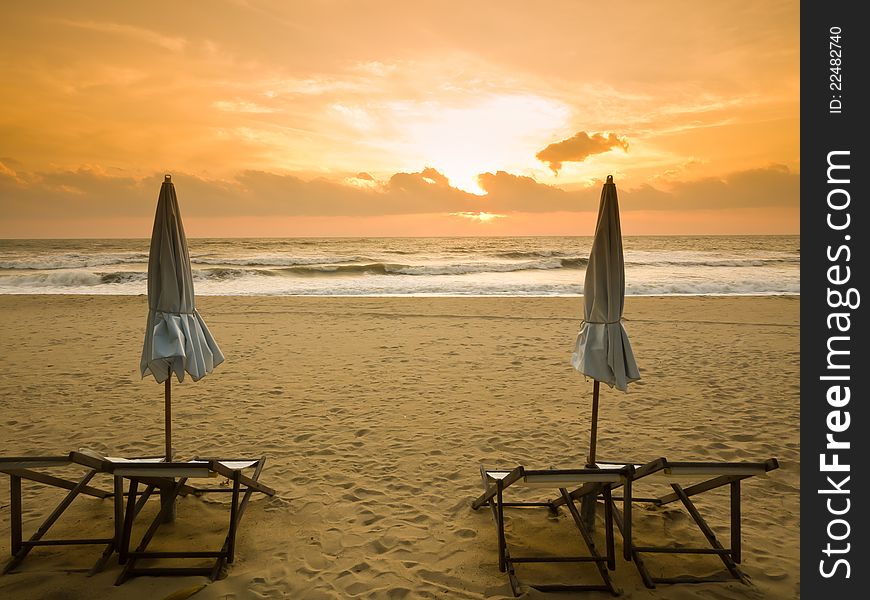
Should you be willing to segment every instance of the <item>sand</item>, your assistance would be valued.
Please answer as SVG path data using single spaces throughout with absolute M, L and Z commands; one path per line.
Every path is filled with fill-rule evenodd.
M 580 467 L 587 452 L 592 383 L 573 371 L 569 361 L 582 310 L 580 298 L 397 298 L 201 297 L 197 305 L 228 358 L 210 377 L 174 386 L 174 444 L 180 455 L 268 456 L 262 480 L 279 491 L 275 498 L 255 498 L 245 515 L 228 577 L 205 586 L 195 599 L 290 598 L 511 598 L 507 577 L 498 572 L 495 529 L 489 511 L 469 508 L 480 487 L 478 466 Z M 635 567 L 619 558 L 614 578 L 626 598 L 795 598 L 799 591 L 799 297 L 676 297 L 626 299 L 626 323 L 643 377 L 627 394 L 603 388 L 598 456 L 644 460 L 665 456 L 675 460 L 761 460 L 777 456 L 782 468 L 744 484 L 743 568 L 753 584 L 725 583 L 644 588 Z M 0 455 L 62 454 L 82 446 L 113 454 L 160 454 L 163 442 L 162 386 L 136 375 L 147 308 L 143 297 L 0 296 Z M 203 577 L 161 578 L 139 577 L 113 588 L 120 568 L 113 559 L 103 573 L 88 578 L 84 572 L 99 556 L 99 547 L 38 547 L 15 573 L 0 577 L 0 597 L 62 599 L 93 598 L 158 599 L 206 581 Z M 179 502 L 177 523 L 167 527 L 163 544 L 219 545 L 227 512 L 224 501 L 187 497 Z M 557 520 L 529 510 L 510 524 L 511 539 L 524 532 L 530 552 L 581 546 L 564 509 Z M 78 499 L 51 532 L 57 535 L 97 535 L 110 530 L 111 500 Z M 689 517 L 675 508 L 639 511 L 638 533 L 663 544 L 691 531 Z M 25 482 L 25 536 L 37 526 L 57 492 Z M 693 565 L 719 572 L 716 558 L 659 556 L 649 561 L 653 572 L 681 573 Z M 9 557 L 9 481 L 0 477 L 0 558 Z M 724 495 L 698 503 L 722 539 L 728 538 Z M 526 598 L 606 598 L 607 594 L 549 595 L 529 589 Z M 576 582 L 577 567 L 563 566 L 558 575 Z M 542 570 L 518 569 L 520 580 L 533 580 Z

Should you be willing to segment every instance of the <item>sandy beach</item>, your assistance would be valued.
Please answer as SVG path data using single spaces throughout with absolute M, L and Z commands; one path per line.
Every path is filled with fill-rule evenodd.
M 205 586 L 196 599 L 459 598 L 511 598 L 507 577 L 498 571 L 495 528 L 488 510 L 473 511 L 469 505 L 480 489 L 479 466 L 580 467 L 588 449 L 591 384 L 571 368 L 570 356 L 582 313 L 581 298 L 431 298 L 229 297 L 198 297 L 197 306 L 228 359 L 210 376 L 174 387 L 174 445 L 182 459 L 197 455 L 268 456 L 261 480 L 277 490 L 275 498 L 255 497 L 245 514 L 228 577 Z M 626 325 L 643 378 L 626 393 L 602 389 L 598 451 L 601 458 L 748 461 L 778 457 L 782 468 L 743 484 L 743 568 L 753 584 L 725 583 L 644 588 L 635 566 L 619 558 L 614 578 L 626 598 L 783 599 L 799 596 L 799 297 L 627 297 Z M 82 447 L 117 455 L 160 454 L 163 442 L 162 386 L 137 375 L 148 302 L 144 296 L 6 296 L 0 301 L 0 455 L 57 455 Z M 95 598 L 158 599 L 206 581 L 204 577 L 134 578 L 117 588 L 112 585 L 120 570 L 114 558 L 100 575 L 85 576 L 100 552 L 99 548 L 38 547 L 15 573 L 0 577 L 0 598 Z M 226 509 L 224 501 L 189 497 L 178 502 L 178 519 L 155 544 L 219 545 Z M 528 511 L 510 532 L 525 534 L 524 544 L 541 552 L 580 541 L 566 511 L 556 519 Z M 56 536 L 110 532 L 111 500 L 78 499 L 51 532 Z M 640 511 L 638 533 L 662 543 L 675 540 L 694 526 L 687 515 L 676 508 Z M 24 484 L 25 536 L 29 535 L 60 496 L 42 485 Z M 9 479 L 0 477 L 0 558 L 9 558 Z M 715 558 L 659 556 L 649 567 L 679 572 L 683 565 L 722 566 Z M 699 502 L 717 532 L 727 539 L 726 502 Z M 528 590 L 526 598 L 606 598 L 608 594 L 554 595 Z M 566 580 L 577 580 L 573 566 L 558 567 Z M 518 570 L 521 582 L 544 571 Z

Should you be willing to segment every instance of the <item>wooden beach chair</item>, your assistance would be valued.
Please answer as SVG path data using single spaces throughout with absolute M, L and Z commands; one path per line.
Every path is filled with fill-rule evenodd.
M 272 497 L 276 491 L 258 481 L 266 458 L 251 459 L 200 459 L 184 462 L 143 463 L 135 461 L 112 461 L 112 473 L 117 480 L 129 480 L 129 488 L 126 494 L 127 505 L 123 512 L 123 523 L 119 532 L 119 560 L 124 566 L 114 585 L 119 585 L 130 577 L 141 575 L 206 575 L 212 580 L 217 578 L 225 565 L 234 561 L 235 542 L 239 525 L 251 496 L 255 491 Z M 179 495 L 229 492 L 231 496 L 228 531 L 220 550 L 149 551 L 148 547 Z M 135 549 L 130 550 L 133 525 L 139 510 L 158 487 L 170 491 L 161 498 L 162 506 Z M 139 561 L 164 559 L 214 559 L 213 565 L 204 567 L 139 567 Z M 211 479 L 219 476 L 226 478 L 232 484 L 228 486 L 195 487 L 187 484 L 189 479 Z M 145 484 L 144 492 L 139 492 L 139 484 Z
M 476 510 L 486 505 L 490 506 L 497 530 L 499 570 L 507 573 L 514 595 L 520 595 L 520 584 L 515 571 L 515 565 L 526 563 L 593 563 L 604 583 L 598 584 L 563 584 L 533 583 L 529 586 L 542 591 L 607 591 L 614 595 L 619 595 L 607 571 L 615 569 L 615 555 L 613 533 L 613 504 L 610 493 L 611 489 L 630 478 L 633 467 L 629 465 L 621 465 L 610 468 L 592 469 L 564 469 L 530 470 L 522 466 L 509 470 L 489 470 L 482 466 L 480 470 L 484 490 L 483 494 L 473 501 L 472 507 Z M 524 556 L 512 555 L 506 544 L 504 508 L 543 507 L 555 512 L 558 506 L 565 504 L 590 554 L 579 556 L 574 555 Z M 584 523 L 574 501 L 587 497 L 595 498 L 600 495 L 605 499 L 605 556 L 601 555 L 596 548 L 592 533 Z M 504 492 L 513 486 L 559 489 L 561 501 L 558 505 L 551 501 L 537 502 L 508 502 L 504 500 Z M 574 489 L 570 496 L 568 489 Z
M 10 548 L 12 556 L 3 569 L 4 575 L 17 567 L 36 546 L 85 545 L 105 545 L 105 549 L 88 574 L 94 574 L 102 569 L 112 554 L 119 546 L 122 520 L 120 516 L 123 505 L 123 495 L 117 484 L 109 491 L 90 485 L 91 480 L 97 475 L 106 471 L 102 464 L 84 463 L 72 456 L 76 453 L 61 456 L 19 457 L 0 457 L 0 471 L 10 476 L 11 543 Z M 114 503 L 115 527 L 111 537 L 48 539 L 46 534 L 78 496 L 91 496 L 101 499 L 112 498 Z M 66 494 L 27 541 L 23 539 L 22 506 L 22 481 L 27 481 L 67 490 Z M 76 480 L 61 475 L 76 467 L 82 475 Z M 163 460 L 160 458 L 137 459 L 143 461 Z
M 611 492 L 620 487 L 624 488 L 622 498 L 612 495 L 604 501 L 611 505 L 614 521 L 623 539 L 623 557 L 634 562 L 647 588 L 654 588 L 657 584 L 694 583 L 736 580 L 749 583 L 738 566 L 742 559 L 741 522 L 741 482 L 746 479 L 762 476 L 780 466 L 774 457 L 762 462 L 676 462 L 660 458 L 645 464 L 636 464 L 630 477 L 623 482 L 611 484 Z M 703 547 L 687 545 L 679 541 L 673 546 L 659 546 L 643 545 L 636 542 L 633 525 L 636 513 L 632 509 L 632 503 L 645 503 L 663 507 L 679 500 L 709 544 Z M 642 555 L 655 553 L 706 555 L 718 555 L 729 575 L 654 577 L 649 571 Z M 729 520 L 730 534 L 729 547 L 724 547 L 691 498 L 729 485 Z M 664 489 L 665 493 L 646 497 L 635 495 L 638 484 L 649 484 Z M 556 507 L 570 499 L 584 495 L 582 487 L 552 502 Z M 615 501 L 622 499 L 622 512 L 617 508 Z M 615 466 L 605 463 L 598 463 L 603 467 Z

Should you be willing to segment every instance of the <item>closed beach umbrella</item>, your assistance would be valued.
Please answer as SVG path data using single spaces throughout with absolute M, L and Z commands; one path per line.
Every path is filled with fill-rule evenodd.
M 602 190 L 595 233 L 585 276 L 584 292 L 584 319 L 577 337 L 572 362 L 575 369 L 594 380 L 592 422 L 588 465 L 594 466 L 596 455 L 599 388 L 601 382 L 625 392 L 629 383 L 641 378 L 633 355 L 627 333 L 622 324 L 625 287 L 624 260 L 617 193 L 612 176 L 608 176 Z
M 180 383 L 187 372 L 195 382 L 208 374 L 224 360 L 224 356 L 195 307 L 193 282 L 188 249 L 174 186 L 170 175 L 166 175 L 160 191 L 150 246 L 148 274 L 148 295 L 149 309 L 140 368 L 141 376 L 153 375 L 156 381 L 165 384 L 165 438 L 166 460 L 171 460 L 171 376 L 174 373 Z

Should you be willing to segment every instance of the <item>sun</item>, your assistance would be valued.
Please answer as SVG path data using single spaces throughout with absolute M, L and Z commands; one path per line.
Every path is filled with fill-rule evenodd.
M 392 123 L 398 133 L 395 151 L 402 152 L 406 160 L 433 167 L 446 176 L 452 186 L 472 194 L 483 195 L 487 192 L 478 185 L 477 176 L 482 173 L 500 170 L 524 170 L 541 167 L 532 150 L 553 137 L 553 132 L 564 128 L 570 112 L 566 106 L 553 100 L 533 95 L 489 94 L 464 99 L 452 103 L 432 102 L 410 106 L 395 107 Z
M 467 219 L 481 223 L 489 223 L 497 219 L 504 218 L 507 216 L 501 214 L 482 212 L 458 212 L 456 213 L 450 213 L 451 216 Z

